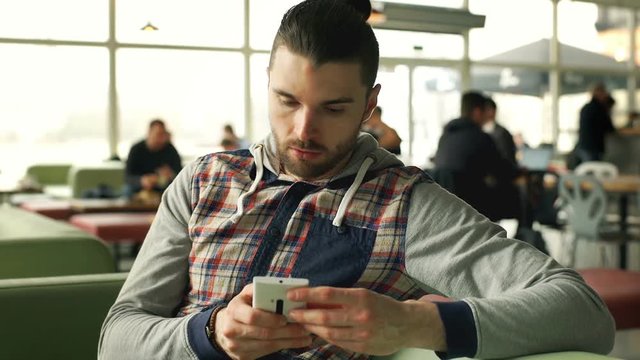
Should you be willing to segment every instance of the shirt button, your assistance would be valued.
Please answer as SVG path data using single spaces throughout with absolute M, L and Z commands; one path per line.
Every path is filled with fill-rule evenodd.
M 272 227 L 273 228 L 269 228 L 269 234 L 273 236 L 280 236 L 281 232 L 278 228 Z

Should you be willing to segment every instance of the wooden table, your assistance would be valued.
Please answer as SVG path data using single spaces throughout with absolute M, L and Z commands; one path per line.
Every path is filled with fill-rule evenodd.
M 619 193 L 632 194 L 640 192 L 640 175 L 631 175 L 620 175 L 615 178 L 603 180 L 601 182 L 605 191 L 612 193 Z
M 119 244 L 122 242 L 132 242 L 138 245 L 143 242 L 155 216 L 155 212 L 148 213 L 144 212 L 119 212 L 115 213 L 111 212 L 109 213 L 101 213 L 79 214 L 74 215 L 69 219 L 69 223 L 113 245 L 115 263 L 117 269 L 119 268 L 120 252 L 120 248 Z
M 148 203 L 131 201 L 127 199 L 72 199 L 70 202 L 71 211 L 76 214 L 83 213 L 103 213 L 112 212 L 116 213 L 121 212 L 156 212 L 159 204 L 153 203 Z
M 639 196 L 635 194 L 640 193 L 640 175 L 620 175 L 618 177 L 601 181 L 604 190 L 610 193 L 617 194 L 619 198 L 618 205 L 619 203 L 620 229 L 621 233 L 627 235 L 628 233 L 628 223 L 627 219 L 628 215 L 629 196 Z M 620 247 L 620 264 L 621 268 L 626 269 L 626 264 L 627 248 L 626 243 Z
M 14 186 L 8 186 L 0 185 L 0 204 L 7 202 L 10 196 L 15 194 L 26 193 L 31 193 L 29 194 L 38 193 L 42 193 L 42 190 L 38 189 L 25 189 Z
M 137 213 L 143 212 L 150 213 L 157 212 L 158 204 L 154 204 L 138 202 L 133 202 L 126 199 L 34 199 L 36 200 L 22 202 L 20 205 L 21 208 L 52 218 L 60 220 L 65 220 L 75 214 L 114 213 L 132 212 Z

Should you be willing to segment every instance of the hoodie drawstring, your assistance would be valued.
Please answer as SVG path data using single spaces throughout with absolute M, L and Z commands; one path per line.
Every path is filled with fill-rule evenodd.
M 258 145 L 253 149 L 257 150 L 254 156 L 256 168 L 256 175 L 252 184 L 249 190 L 238 197 L 237 204 L 237 209 L 236 213 L 232 216 L 230 220 L 235 224 L 244 213 L 244 200 L 253 194 L 257 188 L 263 176 L 264 171 L 263 156 L 263 145 Z
M 362 182 L 366 173 L 375 160 L 370 156 L 365 158 L 360 167 L 353 182 L 346 192 L 340 203 L 335 217 L 332 224 L 337 227 L 341 227 L 347 208 Z M 235 224 L 244 213 L 244 200 L 255 192 L 263 176 L 264 171 L 263 156 L 263 145 L 258 145 L 255 149 L 256 151 L 254 156 L 256 168 L 256 175 L 252 184 L 248 191 L 242 194 L 238 197 L 236 213 L 229 219 Z
M 358 171 L 354 181 L 348 189 L 340 203 L 335 217 L 332 224 L 335 226 L 340 228 L 348 206 L 356 192 L 360 186 L 363 180 L 365 175 L 369 168 L 375 161 L 372 157 L 367 157 L 362 163 Z

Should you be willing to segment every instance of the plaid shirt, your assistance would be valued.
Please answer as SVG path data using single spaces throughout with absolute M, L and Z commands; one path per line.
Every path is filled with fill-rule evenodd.
M 366 288 L 399 300 L 415 299 L 425 294 L 405 272 L 404 241 L 407 224 L 408 202 L 413 185 L 428 179 L 421 170 L 411 167 L 396 167 L 368 172 L 348 207 L 342 226 L 336 227 L 331 223 L 336 214 L 340 201 L 353 181 L 353 176 L 330 181 L 323 187 L 308 183 L 283 181 L 267 169 L 255 192 L 245 200 L 245 212 L 235 224 L 230 219 L 236 210 L 238 197 L 249 189 L 255 178 L 254 159 L 247 150 L 231 153 L 217 153 L 202 157 L 192 180 L 192 212 L 188 230 L 193 243 L 189 259 L 189 289 L 178 312 L 178 317 L 200 311 L 215 304 L 229 302 L 255 276 L 307 277 L 312 287 L 321 285 Z M 288 350 L 280 352 L 285 358 L 316 359 L 360 359 L 368 356 L 349 352 L 316 339 L 312 347 L 302 351 Z

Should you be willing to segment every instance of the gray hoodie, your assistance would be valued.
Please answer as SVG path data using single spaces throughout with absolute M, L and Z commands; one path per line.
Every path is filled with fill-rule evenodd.
M 575 271 L 563 267 L 553 260 L 525 243 L 507 238 L 503 229 L 492 223 L 465 203 L 430 181 L 423 181 L 412 187 L 404 242 L 404 275 L 426 293 L 445 295 L 458 301 L 437 304 L 445 329 L 448 349 L 447 357 L 468 356 L 483 358 L 501 358 L 526 354 L 572 350 L 606 353 L 612 348 L 615 328 L 613 320 L 603 302 Z M 99 359 L 179 359 L 222 358 L 206 339 L 204 325 L 216 304 L 185 316 L 176 317 L 189 289 L 189 262 L 193 241 L 193 204 L 200 201 L 193 197 L 196 178 L 204 157 L 184 168 L 164 195 L 156 217 L 127 280 L 103 325 L 99 348 Z M 359 172 L 373 172 L 403 165 L 395 156 L 379 148 L 372 136 L 361 134 L 353 155 L 342 173 L 329 182 L 351 178 Z M 280 174 L 273 137 L 269 136 L 264 142 L 252 146 L 251 152 L 258 174 L 267 173 L 284 180 L 287 176 Z M 356 176 L 347 192 L 357 190 L 363 179 Z M 346 194 L 338 207 L 343 208 L 352 206 Z M 233 216 L 242 217 L 244 209 L 241 201 Z M 332 223 L 340 227 L 342 220 L 339 209 Z M 253 193 L 257 188 L 253 186 L 246 192 Z

